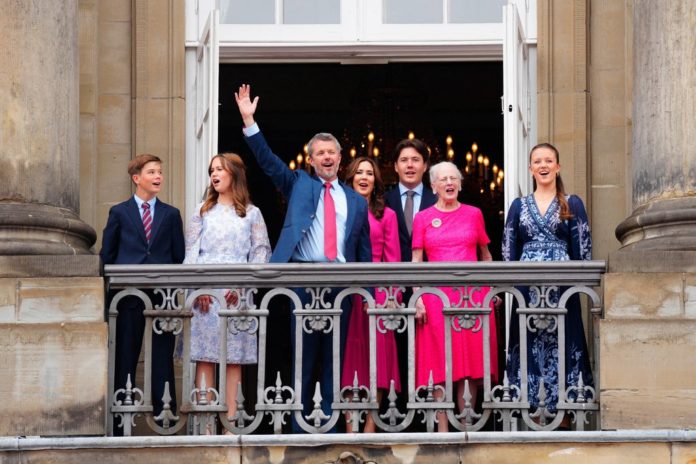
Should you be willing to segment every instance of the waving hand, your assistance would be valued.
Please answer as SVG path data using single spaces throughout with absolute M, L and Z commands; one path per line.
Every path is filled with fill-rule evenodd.
M 245 126 L 246 127 L 252 126 L 255 122 L 253 117 L 259 100 L 258 96 L 251 100 L 251 86 L 243 83 L 239 88 L 238 92 L 235 93 L 235 98 Z

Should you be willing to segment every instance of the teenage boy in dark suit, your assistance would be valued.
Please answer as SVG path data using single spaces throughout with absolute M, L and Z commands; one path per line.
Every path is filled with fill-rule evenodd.
M 163 182 L 161 159 L 151 154 L 140 154 L 128 163 L 128 172 L 136 188 L 134 195 L 126 201 L 112 207 L 103 234 L 101 256 L 103 264 L 179 264 L 184 260 L 185 246 L 182 222 L 179 210 L 157 199 Z M 139 357 L 145 328 L 144 303 L 139 297 L 127 296 L 119 302 L 116 328 L 114 390 L 125 388 L 128 374 L 135 385 L 135 372 Z M 152 332 L 152 399 L 155 417 L 162 411 L 165 382 L 169 382 L 169 392 L 172 397 L 172 412 L 176 411 L 173 357 L 175 338 L 172 333 L 165 332 L 159 334 Z M 154 305 L 161 303 L 161 296 L 149 291 L 147 293 Z M 122 428 L 114 428 L 115 435 L 122 435 Z

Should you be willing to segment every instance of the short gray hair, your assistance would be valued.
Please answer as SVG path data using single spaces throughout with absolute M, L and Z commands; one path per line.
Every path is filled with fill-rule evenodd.
M 448 166 L 452 168 L 456 171 L 460 181 L 462 181 L 463 177 L 461 172 L 457 166 L 453 163 L 448 161 L 442 161 L 432 166 L 429 171 L 430 184 L 433 185 L 437 180 L 439 176 L 439 172 L 440 172 L 442 168 Z
M 311 138 L 307 144 L 307 154 L 311 157 L 313 153 L 313 144 L 317 141 L 326 141 L 334 143 L 338 152 L 341 153 L 341 146 L 338 140 L 330 133 L 325 133 L 321 132 L 316 134 Z

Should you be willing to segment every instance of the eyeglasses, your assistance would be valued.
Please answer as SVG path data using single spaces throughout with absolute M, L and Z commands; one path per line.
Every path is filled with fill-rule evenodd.
M 460 178 L 456 176 L 449 176 L 445 177 L 441 177 L 436 180 L 440 183 L 446 183 L 450 182 L 452 183 L 456 183 L 460 182 Z

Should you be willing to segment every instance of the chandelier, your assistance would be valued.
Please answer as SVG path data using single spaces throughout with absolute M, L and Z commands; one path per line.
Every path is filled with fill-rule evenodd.
M 470 148 L 461 160 L 453 148 L 454 139 L 449 134 L 445 139 L 444 150 L 441 150 L 437 141 L 426 141 L 430 155 L 430 164 L 432 165 L 444 160 L 452 162 L 460 169 L 463 179 L 462 188 L 471 194 L 475 193 L 495 199 L 502 195 L 505 173 L 497 164 L 491 162 L 490 157 L 480 151 L 477 142 L 473 142 Z M 382 155 L 380 140 L 373 131 L 369 131 L 361 140 L 356 143 L 346 142 L 348 156 L 344 156 L 342 160 L 342 169 L 355 158 L 359 156 L 366 156 L 375 160 L 379 167 L 386 185 L 394 184 L 398 181 L 393 168 L 393 161 Z M 288 163 L 291 170 L 304 169 L 310 171 L 307 145 L 305 144 L 297 156 Z M 416 135 L 413 131 L 409 131 L 407 135 L 408 139 L 414 139 Z

